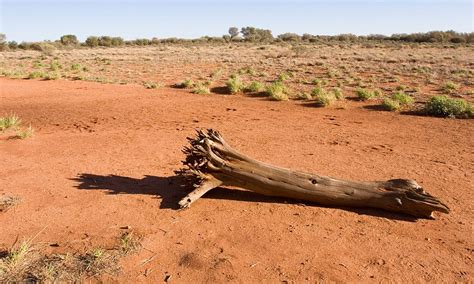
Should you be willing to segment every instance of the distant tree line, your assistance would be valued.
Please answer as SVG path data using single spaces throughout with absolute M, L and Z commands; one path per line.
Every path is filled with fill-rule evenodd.
M 313 35 L 306 33 L 302 35 L 294 33 L 284 33 L 274 37 L 271 30 L 252 27 L 242 27 L 240 30 L 236 27 L 230 27 L 227 34 L 220 37 L 203 36 L 197 39 L 185 39 L 173 38 L 157 39 L 159 38 L 145 39 L 125 40 L 121 37 L 101 36 L 89 36 L 84 42 L 80 42 L 75 35 L 70 34 L 61 36 L 58 41 L 28 42 L 18 43 L 14 41 L 7 41 L 5 34 L 0 34 L 0 50 L 30 49 L 42 51 L 55 48 L 68 47 L 72 48 L 80 46 L 87 47 L 106 47 L 129 46 L 142 46 L 164 44 L 197 43 L 222 43 L 241 42 L 264 43 L 293 42 L 323 43 L 326 42 L 346 42 L 350 43 L 371 42 L 396 42 L 419 43 L 445 43 L 460 44 L 465 43 L 469 44 L 474 43 L 474 33 L 461 33 L 453 31 L 432 31 L 424 33 L 398 34 L 394 34 L 390 36 L 382 35 L 377 35 L 359 36 L 352 34 L 343 34 L 331 36 L 323 35 Z

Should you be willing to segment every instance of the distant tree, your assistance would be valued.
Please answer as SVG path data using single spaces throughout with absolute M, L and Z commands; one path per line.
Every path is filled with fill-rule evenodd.
M 0 33 L 0 50 L 5 50 L 7 46 L 6 41 L 6 35 L 2 33 Z
M 74 35 L 63 35 L 62 37 L 61 35 L 60 42 L 64 45 L 77 45 L 79 42 L 76 36 Z
M 9 41 L 8 43 L 8 47 L 11 49 L 17 49 L 18 47 L 18 43 L 15 41 Z
M 86 39 L 85 43 L 87 46 L 92 47 L 96 47 L 100 44 L 99 43 L 98 37 L 94 36 L 90 36 Z
M 286 33 L 278 35 L 278 39 L 279 39 L 283 41 L 300 41 L 301 39 L 301 38 L 298 34 L 294 33 Z
M 244 27 L 240 30 L 243 36 L 246 41 L 255 42 L 260 42 L 271 41 L 274 39 L 271 31 L 269 30 L 261 29 L 253 27 Z
M 124 41 L 123 38 L 119 37 L 112 37 L 111 40 L 111 45 L 114 46 L 120 46 L 124 45 Z
M 98 38 L 98 42 L 99 46 L 103 46 L 108 47 L 112 46 L 112 38 L 109 36 L 102 36 Z
M 231 40 L 236 37 L 237 37 L 239 33 L 239 29 L 236 27 L 230 27 L 228 31 L 228 32 L 230 36 Z

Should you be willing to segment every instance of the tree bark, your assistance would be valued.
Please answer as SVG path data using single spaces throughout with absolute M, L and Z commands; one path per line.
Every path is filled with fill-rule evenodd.
M 193 182 L 195 189 L 178 203 L 182 208 L 186 208 L 211 189 L 220 186 L 233 186 L 243 188 L 258 193 L 270 196 L 277 196 L 314 202 L 327 206 L 364 207 L 378 208 L 389 211 L 407 214 L 422 218 L 431 218 L 434 211 L 449 213 L 449 208 L 437 198 L 425 192 L 422 187 L 413 180 L 407 179 L 395 179 L 384 181 L 361 182 L 344 180 L 281 168 L 255 160 L 238 152 L 228 145 L 220 134 L 212 129 L 205 131 L 198 130 L 195 138 L 188 138 L 191 147 L 184 147 L 183 152 L 187 155 L 183 163 L 185 168 L 175 172 Z

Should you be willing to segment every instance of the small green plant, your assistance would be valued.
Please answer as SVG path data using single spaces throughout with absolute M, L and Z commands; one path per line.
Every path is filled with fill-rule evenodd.
M 425 114 L 434 116 L 445 117 L 474 117 L 474 104 L 471 104 L 461 99 L 456 99 L 450 98 L 446 96 L 432 96 L 426 104 L 424 108 Z
M 252 81 L 245 89 L 246 91 L 253 92 L 260 92 L 264 89 L 264 85 L 261 83 L 256 81 Z
M 73 63 L 72 65 L 71 63 L 71 70 L 76 71 L 82 70 L 84 68 L 80 65 L 82 64 L 77 63 Z
M 318 86 L 318 87 L 315 88 L 311 90 L 311 94 L 314 98 L 315 97 L 321 94 L 325 93 L 324 89 Z
M 20 126 L 21 121 L 17 115 L 13 114 L 9 115 L 11 116 L 5 117 L 0 117 L 0 131 L 4 131 L 11 128 L 15 129 Z
M 458 85 L 451 81 L 448 81 L 443 85 L 442 90 L 447 93 L 450 94 L 456 91 L 459 87 Z
M 50 70 L 53 71 L 59 71 L 57 70 L 62 69 L 62 65 L 59 62 L 55 61 L 51 61 L 50 66 Z
M 335 96 L 331 93 L 330 93 L 323 91 L 314 96 L 316 105 L 318 106 L 325 107 L 330 105 L 336 100 Z
M 284 101 L 288 100 L 288 96 L 286 93 L 286 88 L 283 82 L 280 81 L 276 81 L 271 84 L 267 86 L 266 85 L 266 90 L 265 90 L 268 95 L 275 100 L 280 101 Z
M 191 79 L 186 79 L 181 83 L 184 88 L 191 88 L 195 86 L 195 84 L 193 80 Z
M 226 85 L 229 90 L 229 91 L 231 94 L 235 94 L 240 92 L 244 90 L 245 87 L 240 78 L 238 75 L 232 75 L 230 79 L 227 81 Z
M 307 92 L 301 92 L 297 94 L 296 97 L 297 99 L 306 100 L 311 100 L 312 98 L 311 94 Z
M 126 255 L 139 250 L 141 246 L 141 238 L 136 236 L 133 232 L 126 232 L 120 236 L 120 246 L 119 251 L 124 255 Z
M 341 100 L 344 99 L 344 95 L 343 94 L 342 89 L 336 87 L 332 89 L 332 92 L 334 96 L 337 100 Z
M 364 101 L 366 101 L 376 97 L 380 95 L 378 91 L 376 90 L 371 90 L 360 88 L 358 90 L 357 88 L 356 94 L 359 100 Z
M 392 111 L 396 111 L 400 109 L 401 107 L 399 102 L 390 98 L 385 98 L 382 103 L 382 105 L 385 110 Z
M 409 95 L 403 92 L 398 92 L 394 94 L 393 93 L 392 98 L 393 100 L 398 102 L 403 106 L 412 105 L 414 101 L 414 99 Z
M 31 125 L 29 127 L 23 130 L 18 130 L 17 133 L 16 137 L 20 139 L 25 139 L 30 137 L 33 136 L 34 130 Z
M 208 86 L 204 83 L 197 83 L 195 86 L 195 87 L 192 92 L 196 94 L 210 94 L 210 90 Z
M 143 84 L 146 89 L 156 89 L 162 86 L 160 85 L 162 84 L 155 82 L 144 82 Z
M 46 75 L 47 74 L 41 71 L 34 71 L 32 72 L 28 75 L 29 80 L 30 79 L 44 78 Z
M 44 75 L 46 76 L 42 77 L 46 80 L 56 80 L 61 78 L 61 74 L 57 72 L 51 72 Z
M 280 75 L 279 73 L 279 77 L 278 75 L 277 81 L 283 82 L 288 80 L 290 76 L 289 75 L 285 73 L 281 73 Z

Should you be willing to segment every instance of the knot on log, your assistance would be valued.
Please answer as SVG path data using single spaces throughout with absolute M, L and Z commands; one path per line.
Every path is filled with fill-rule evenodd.
M 183 147 L 183 153 L 187 156 L 183 162 L 184 167 L 175 173 L 185 177 L 194 184 L 195 190 L 179 202 L 182 208 L 188 207 L 193 202 L 213 188 L 223 185 L 239 187 L 265 195 L 285 197 L 319 203 L 327 206 L 372 207 L 411 215 L 416 217 L 431 218 L 433 211 L 448 213 L 450 209 L 437 198 L 424 191 L 422 187 L 412 179 L 395 179 L 384 181 L 365 182 L 349 181 L 286 169 L 261 162 L 244 155 L 229 146 L 218 131 L 207 129 L 206 131 L 198 130 L 196 136 L 188 139 L 190 146 Z

